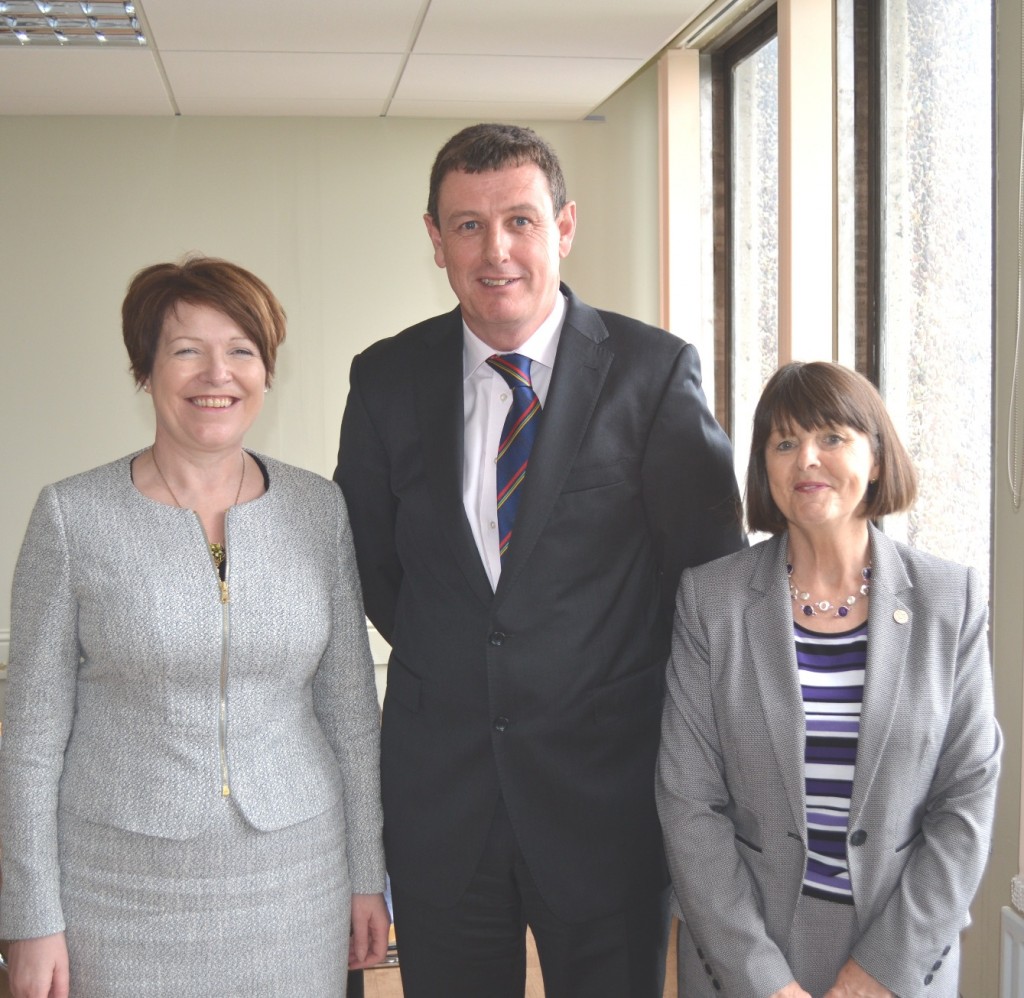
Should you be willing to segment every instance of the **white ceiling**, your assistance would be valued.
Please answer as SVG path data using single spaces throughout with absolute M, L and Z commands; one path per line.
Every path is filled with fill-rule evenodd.
M 674 38 L 709 0 L 453 0 L 140 0 L 149 47 L 0 46 L 0 114 L 343 116 L 580 119 L 588 115 Z

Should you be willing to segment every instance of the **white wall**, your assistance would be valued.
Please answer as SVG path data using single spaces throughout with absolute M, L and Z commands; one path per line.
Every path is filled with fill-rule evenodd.
M 42 485 L 148 445 L 153 435 L 149 398 L 134 392 L 120 335 L 119 308 L 129 277 L 143 266 L 194 251 L 226 257 L 253 270 L 273 287 L 289 313 L 289 332 L 266 408 L 246 441 L 249 446 L 329 476 L 333 470 L 351 356 L 370 343 L 455 304 L 444 274 L 435 267 L 422 221 L 429 169 L 436 150 L 467 121 L 379 119 L 201 119 L 0 117 L 0 170 L 6 193 L 0 217 L 0 503 L 0 637 L 10 625 L 8 595 L 18 548 L 34 500 Z M 600 108 L 604 122 L 533 124 L 558 150 L 580 218 L 576 244 L 562 275 L 590 302 L 655 322 L 658 315 L 656 77 L 649 70 Z
M 1017 229 L 1022 101 L 1021 92 L 1021 5 L 1019 0 L 996 0 L 996 45 L 995 294 L 994 475 L 993 490 L 994 528 L 991 620 L 996 710 L 1005 738 L 1005 746 L 993 850 L 982 888 L 971 911 L 976 922 L 965 938 L 961 980 L 962 998 L 987 998 L 999 994 L 999 962 L 1000 906 L 1009 904 L 1011 879 L 1024 868 L 1024 844 L 1021 839 L 1022 671 L 1024 649 L 1024 511 L 1013 509 L 1007 482 L 1007 428 L 1014 355 L 1017 278 Z

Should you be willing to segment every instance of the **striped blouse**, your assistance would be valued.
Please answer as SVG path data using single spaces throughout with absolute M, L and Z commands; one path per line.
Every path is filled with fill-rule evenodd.
M 797 662 L 806 724 L 805 761 L 805 790 L 808 856 L 802 888 L 802 894 L 846 904 L 853 904 L 846 845 L 850 804 L 856 760 L 867 648 L 867 624 L 843 633 L 814 633 L 794 623 Z

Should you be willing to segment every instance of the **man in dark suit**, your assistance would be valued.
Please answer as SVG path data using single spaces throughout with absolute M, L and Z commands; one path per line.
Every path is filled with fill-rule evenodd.
M 335 477 L 348 501 L 368 616 L 392 647 L 381 737 L 385 840 L 406 998 L 522 998 L 526 924 L 536 938 L 548 998 L 661 998 L 668 883 L 654 799 L 654 771 L 674 592 L 681 570 L 743 546 L 730 444 L 706 407 L 695 349 L 664 331 L 587 306 L 559 281 L 559 264 L 572 247 L 576 218 L 555 153 L 533 131 L 504 125 L 475 125 L 450 139 L 433 164 L 426 224 L 438 266 L 445 269 L 460 306 L 372 346 L 354 360 Z

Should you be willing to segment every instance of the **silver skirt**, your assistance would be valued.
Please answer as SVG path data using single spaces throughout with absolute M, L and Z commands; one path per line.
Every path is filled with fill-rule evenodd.
M 60 817 L 61 888 L 70 960 L 71 998 L 278 998 L 282 995 L 337 998 L 345 993 L 351 895 L 346 862 L 343 819 L 340 806 L 300 824 L 272 832 L 252 830 L 227 797 L 217 829 L 181 842 L 128 832 L 62 813 Z

